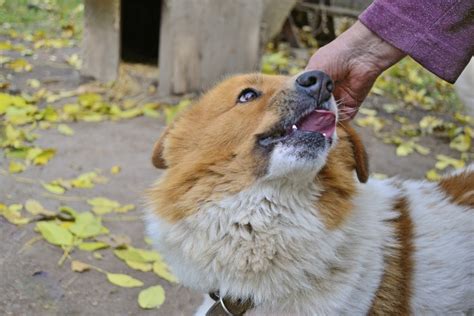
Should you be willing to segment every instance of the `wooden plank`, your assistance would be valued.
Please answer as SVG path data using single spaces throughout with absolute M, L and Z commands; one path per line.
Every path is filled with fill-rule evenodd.
M 163 0 L 160 35 L 159 62 L 160 72 L 159 91 L 160 95 L 180 94 L 192 91 L 197 91 L 207 88 L 227 74 L 254 71 L 258 70 L 260 37 L 260 26 L 263 10 L 263 2 L 259 0 L 234 0 L 230 1 L 214 0 Z
M 120 59 L 120 0 L 85 0 L 83 41 L 82 44 L 82 57 L 83 61 L 82 74 L 92 76 L 101 81 L 108 81 L 115 80 L 117 76 Z

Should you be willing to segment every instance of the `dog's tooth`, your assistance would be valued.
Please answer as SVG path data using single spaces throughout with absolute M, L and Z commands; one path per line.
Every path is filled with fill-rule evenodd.
M 298 129 L 296 125 L 292 125 L 292 130 L 297 130 Z
M 323 133 L 323 136 L 326 137 L 326 133 Z

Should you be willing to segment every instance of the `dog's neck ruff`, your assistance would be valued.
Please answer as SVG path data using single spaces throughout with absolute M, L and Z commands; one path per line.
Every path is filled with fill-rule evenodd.
M 218 290 L 223 297 L 234 299 L 251 299 L 256 306 L 275 307 L 280 311 L 295 312 L 302 315 L 311 314 L 315 310 L 302 310 L 298 307 L 318 306 L 318 312 L 323 313 L 358 311 L 365 313 L 370 307 L 370 300 L 365 293 L 369 290 L 375 292 L 383 272 L 383 244 L 391 234 L 390 228 L 379 223 L 393 214 L 379 211 L 382 209 L 388 210 L 395 193 L 380 188 L 381 184 L 368 184 L 355 198 L 355 204 L 362 207 L 353 209 L 353 214 L 337 229 L 327 229 L 315 205 L 323 189 L 313 182 L 305 183 L 284 179 L 277 181 L 258 183 L 237 194 L 221 200 L 202 203 L 196 213 L 175 224 L 170 224 L 154 219 L 149 221 L 149 233 L 154 238 L 157 249 L 165 256 L 173 270 L 183 284 L 205 292 Z M 376 199 L 373 192 L 378 192 Z M 333 296 L 329 301 L 327 295 Z

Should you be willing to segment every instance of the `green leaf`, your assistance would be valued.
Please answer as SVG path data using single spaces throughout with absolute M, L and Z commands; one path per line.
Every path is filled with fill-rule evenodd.
M 152 270 L 152 265 L 151 263 L 147 263 L 131 261 L 125 261 L 125 263 L 131 268 L 140 271 L 144 272 L 148 272 Z
M 71 136 L 74 135 L 74 130 L 67 125 L 65 124 L 59 124 L 57 128 L 58 131 L 62 134 L 67 136 Z
M 63 246 L 69 246 L 73 245 L 73 235 L 66 229 L 53 222 L 38 222 L 36 227 L 42 236 L 50 243 L 54 245 Z
M 161 256 L 155 251 L 146 250 L 132 247 L 129 247 L 125 249 L 120 249 L 114 250 L 114 254 L 119 258 L 125 261 L 131 261 L 145 263 L 153 262 L 158 261 L 162 261 Z
M 97 214 L 100 215 L 106 214 L 111 212 L 120 207 L 120 203 L 116 201 L 107 198 L 101 197 L 97 197 L 92 199 L 87 200 L 87 203 L 92 206 L 92 211 Z
M 30 219 L 22 217 L 21 213 L 21 209 L 24 207 L 20 204 L 13 204 L 7 207 L 7 206 L 1 203 L 0 204 L 0 215 L 1 215 L 8 221 L 13 224 L 18 225 L 23 225 L 29 223 Z
M 25 203 L 25 208 L 30 214 L 35 215 L 40 215 L 53 216 L 56 214 L 55 213 L 46 209 L 37 201 L 33 199 L 28 199 Z
M 436 168 L 440 170 L 444 170 L 446 168 L 450 165 L 456 169 L 458 169 L 464 167 L 465 163 L 463 160 L 454 159 L 454 158 L 444 155 L 437 155 L 436 158 L 438 160 L 436 164 L 435 165 Z
M 461 152 L 467 152 L 471 147 L 471 137 L 468 133 L 464 133 L 457 136 L 450 142 L 449 146 L 452 148 Z
M 160 307 L 164 302 L 165 300 L 165 292 L 162 286 L 158 285 L 157 286 L 153 286 L 143 290 L 139 293 L 138 300 L 139 306 L 144 309 L 152 309 Z
M 43 183 L 42 186 L 48 191 L 55 194 L 64 194 L 66 190 L 61 186 L 57 184 L 51 183 Z
M 160 277 L 172 283 L 177 283 L 178 281 L 176 277 L 170 272 L 168 266 L 162 261 L 160 262 L 155 262 L 153 265 L 153 272 Z
M 18 162 L 14 161 L 10 161 L 9 168 L 9 172 L 13 174 L 14 173 L 19 173 L 23 172 L 26 168 L 25 165 L 22 164 Z
M 113 284 L 118 286 L 130 288 L 133 287 L 139 287 L 143 286 L 143 282 L 139 280 L 125 274 L 121 274 L 107 273 L 107 278 L 109 282 Z
M 101 223 L 101 218 L 95 217 L 92 213 L 88 212 L 84 212 L 77 215 L 76 219 L 74 224 L 69 227 L 69 230 L 75 235 L 81 238 L 86 238 L 93 237 L 99 235 L 103 233 L 103 227 Z
M 80 250 L 89 251 L 94 251 L 106 248 L 110 247 L 109 246 L 109 245 L 103 242 L 83 242 L 79 244 L 78 247 Z

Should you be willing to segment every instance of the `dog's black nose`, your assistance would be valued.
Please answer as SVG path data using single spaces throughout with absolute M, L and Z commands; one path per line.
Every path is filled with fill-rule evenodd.
M 325 73 L 321 71 L 307 71 L 297 77 L 296 82 L 296 86 L 297 90 L 305 93 L 315 98 L 319 104 L 330 99 L 334 86 L 334 85 L 330 77 Z

